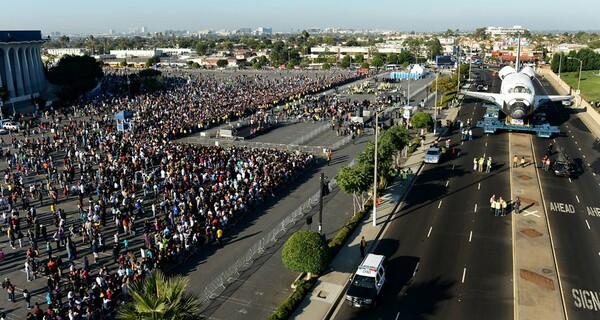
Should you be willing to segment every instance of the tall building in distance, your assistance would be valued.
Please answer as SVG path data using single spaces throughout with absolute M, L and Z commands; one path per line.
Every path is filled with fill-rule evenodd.
M 272 28 L 268 27 L 261 27 L 263 26 L 259 27 L 255 30 L 254 34 L 259 36 L 264 35 L 272 35 Z
M 142 34 L 143 33 L 144 34 L 149 32 L 147 27 L 146 26 L 142 26 L 140 30 Z

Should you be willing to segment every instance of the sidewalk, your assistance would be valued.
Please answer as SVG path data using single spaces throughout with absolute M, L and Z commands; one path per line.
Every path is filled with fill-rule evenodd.
M 401 208 L 401 203 L 412 186 L 422 167 L 426 147 L 421 147 L 408 158 L 403 167 L 410 167 L 415 174 L 409 181 L 402 184 L 401 179 L 396 179 L 381 197 L 382 201 L 377 210 L 377 226 L 372 227 L 372 211 L 363 221 L 361 225 L 353 234 L 328 267 L 329 272 L 321 276 L 317 281 L 311 292 L 307 295 L 291 317 L 293 319 L 304 319 L 308 320 L 323 319 L 331 317 L 339 302 L 344 299 L 345 290 L 350 278 L 361 260 L 358 248 L 363 235 L 368 243 L 366 252 L 371 252 L 375 247 L 386 229 L 387 223 Z M 425 146 L 431 144 L 437 137 L 432 133 L 427 133 Z M 442 137 L 448 128 L 444 127 L 441 132 Z

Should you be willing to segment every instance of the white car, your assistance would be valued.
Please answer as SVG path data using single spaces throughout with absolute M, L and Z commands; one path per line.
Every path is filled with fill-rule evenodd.
M 11 121 L 6 121 L 8 122 L 4 122 L 2 128 L 6 130 L 13 131 L 17 131 L 20 129 L 20 125 L 16 123 Z
M 442 156 L 442 152 L 441 148 L 437 147 L 432 147 L 427 150 L 425 154 L 424 161 L 426 163 L 431 163 L 436 164 L 440 162 Z

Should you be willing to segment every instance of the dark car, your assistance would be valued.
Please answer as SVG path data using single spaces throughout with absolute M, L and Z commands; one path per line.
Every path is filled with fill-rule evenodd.
M 553 162 L 551 166 L 552 172 L 557 176 L 566 177 L 570 178 L 578 172 L 577 167 L 574 161 L 566 154 L 562 148 L 559 150 L 557 159 Z

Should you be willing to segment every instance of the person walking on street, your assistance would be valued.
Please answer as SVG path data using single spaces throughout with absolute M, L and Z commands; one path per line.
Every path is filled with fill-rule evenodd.
M 31 295 L 27 289 L 24 289 L 23 292 L 23 297 L 26 303 L 26 306 L 28 310 L 30 310 L 32 309 L 31 302 Z
M 496 197 L 494 194 L 490 199 L 490 203 L 491 213 L 494 213 L 495 214 L 496 201 Z
M 520 214 L 520 211 L 521 201 L 519 197 L 517 197 L 513 204 L 514 208 L 516 214 Z
M 479 158 L 478 163 L 478 172 L 483 172 L 483 170 L 485 158 L 482 156 L 483 157 Z
M 478 159 L 476 156 L 473 161 L 473 170 L 476 171 L 477 169 L 478 163 Z
M 525 167 L 526 163 L 525 156 L 522 156 L 520 162 L 520 167 L 523 168 Z
M 221 249 L 223 246 L 222 241 L 223 235 L 223 231 L 221 227 L 219 227 L 216 233 L 217 236 L 216 239 L 219 246 Z
M 490 173 L 492 164 L 492 159 L 490 156 L 487 161 L 486 170 L 487 173 Z
M 365 256 L 365 250 L 367 243 L 363 235 L 361 238 L 360 246 L 360 250 L 361 258 L 364 258 Z
M 495 202 L 495 215 L 496 217 L 500 216 L 501 212 L 501 202 L 502 198 L 499 199 L 499 200 Z
M 500 198 L 501 214 L 501 216 L 505 216 L 506 214 L 507 203 L 501 196 Z
M 469 141 L 472 141 L 473 139 L 473 134 L 471 129 L 469 129 L 468 132 L 469 137 Z
M 514 155 L 513 160 L 513 166 L 512 166 L 513 168 L 517 168 L 519 159 L 517 155 Z

